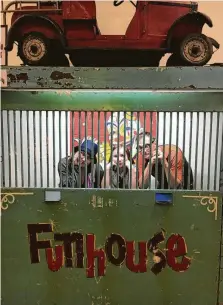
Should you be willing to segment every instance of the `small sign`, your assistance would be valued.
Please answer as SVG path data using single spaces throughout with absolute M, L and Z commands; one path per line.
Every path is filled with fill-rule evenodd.
M 1 25 L 1 34 L 0 51 L 0 64 L 1 66 L 5 66 L 7 65 L 6 58 L 6 53 L 5 49 L 6 43 L 7 30 L 7 26 L 3 25 Z
M 7 87 L 7 71 L 6 70 L 2 70 L 1 68 L 1 88 Z

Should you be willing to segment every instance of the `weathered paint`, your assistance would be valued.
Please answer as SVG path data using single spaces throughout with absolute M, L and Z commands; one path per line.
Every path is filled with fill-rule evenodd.
M 131 304 L 147 304 L 151 302 L 155 305 L 177 305 L 182 304 L 211 305 L 216 304 L 218 282 L 216 278 L 219 266 L 219 248 L 221 217 L 221 197 L 219 193 L 197 192 L 173 192 L 173 204 L 163 206 L 155 203 L 155 191 L 147 191 L 61 190 L 61 202 L 45 202 L 45 191 L 40 189 L 3 189 L 2 192 L 14 197 L 14 201 L 2 212 L 2 243 L 3 247 L 2 256 L 2 304 L 13 305 L 18 298 L 21 304 L 37 304 L 41 305 L 56 304 L 74 305 L 74 301 L 80 304 L 127 304 L 131 299 Z M 158 247 L 166 257 L 166 242 L 174 233 L 182 236 L 186 245 L 186 256 L 190 261 L 190 265 L 185 271 L 179 272 L 173 270 L 168 264 L 156 275 L 150 269 L 160 261 L 154 253 L 147 252 L 147 271 L 135 273 L 126 267 L 126 261 L 119 267 L 105 260 L 106 270 L 104 276 L 98 277 L 96 270 L 93 278 L 86 277 L 86 253 L 84 256 L 84 268 L 69 268 L 63 267 L 56 272 L 52 272 L 48 267 L 45 250 L 40 250 L 40 263 L 31 264 L 30 257 L 30 240 L 27 225 L 49 223 L 53 228 L 54 233 L 62 233 L 77 232 L 84 235 L 84 254 L 87 250 L 86 245 L 86 234 L 94 234 L 96 238 L 94 247 L 99 250 L 105 246 L 105 241 L 113 233 L 121 235 L 125 241 L 135 241 L 136 247 L 138 242 L 149 241 L 155 234 L 165 230 L 165 241 L 159 243 Z M 38 240 L 51 240 L 55 237 L 52 233 L 38 233 Z M 138 261 L 138 246 L 136 250 L 135 265 Z M 179 254 L 178 263 L 182 262 L 183 256 Z M 217 207 L 217 220 L 213 208 Z M 58 241 L 51 246 L 62 245 Z M 5 198 L 4 207 L 8 203 Z M 212 204 L 213 197 L 216 205 Z M 189 195 L 193 197 L 184 197 Z
M 57 89 L 130 89 L 143 89 L 147 90 L 166 89 L 178 90 L 223 89 L 223 68 L 220 66 L 208 66 L 204 67 L 181 67 L 169 68 L 165 67 L 153 68 L 77 68 L 73 67 L 67 68 L 34 67 L 36 68 L 24 67 L 6 67 L 8 78 L 8 88 L 27 89 L 42 89 L 46 88 Z
M 45 250 L 48 268 L 53 272 L 57 272 L 64 266 L 67 268 L 84 268 L 84 258 L 87 262 L 86 267 L 86 277 L 91 278 L 105 276 L 107 265 L 108 262 L 115 266 L 120 266 L 124 264 L 131 272 L 138 273 L 143 273 L 150 271 L 157 275 L 168 265 L 174 272 L 184 272 L 191 266 L 191 258 L 187 257 L 187 247 L 185 239 L 179 234 L 172 234 L 167 240 L 164 229 L 157 233 L 151 238 L 144 241 L 136 242 L 135 240 L 131 241 L 126 240 L 125 237 L 117 233 L 111 233 L 106 239 L 103 247 L 97 249 L 96 244 L 97 238 L 95 234 L 84 234 L 77 232 L 54 233 L 53 224 L 49 223 L 36 223 L 34 224 L 28 224 L 29 243 L 31 264 L 35 264 L 40 263 L 40 250 Z M 49 239 L 39 240 L 39 233 L 53 233 L 53 239 Z M 149 251 L 153 254 L 153 259 L 154 263 L 151 268 L 147 268 L 147 263 Z M 166 241 L 164 251 L 159 250 L 159 244 Z M 52 246 L 52 242 L 62 242 L 62 245 L 58 245 Z M 138 263 L 135 257 L 136 252 L 138 247 Z M 85 244 L 86 251 L 83 250 Z M 73 247 L 75 244 L 75 252 Z
M 169 206 L 154 205 L 155 191 L 103 191 L 63 190 L 61 203 L 45 203 L 43 189 L 2 189 L 2 260 L 2 273 L 4 280 L 2 284 L 2 304 L 14 304 L 20 299 L 22 304 L 75 304 L 73 303 L 101 305 L 124 304 L 130 300 L 134 303 L 159 305 L 180 304 L 211 305 L 223 302 L 222 271 L 220 260 L 222 255 L 221 234 L 220 230 L 222 200 L 220 193 L 196 192 L 174 192 L 174 204 Z M 221 67 L 140 69 L 100 68 L 85 69 L 67 68 L 38 68 L 32 69 L 27 67 L 15 68 L 10 67 L 8 77 L 8 89 L 28 88 L 33 90 L 54 88 L 59 90 L 55 93 L 50 92 L 46 99 L 42 92 L 2 92 L 2 109 L 55 110 L 55 106 L 62 110 L 79 109 L 88 101 L 89 95 L 72 93 L 70 98 L 70 89 L 173 89 L 195 90 L 200 89 L 223 89 L 223 71 Z M 106 238 L 115 232 L 123 236 L 129 241 L 137 241 L 146 240 L 164 228 L 168 237 L 172 234 L 179 234 L 184 237 L 187 247 L 187 255 L 191 260 L 191 264 L 187 272 L 177 273 L 167 266 L 157 277 L 151 272 L 134 274 L 122 266 L 118 268 L 109 264 L 104 277 L 95 277 L 95 281 L 86 277 L 85 269 L 63 268 L 57 272 L 50 271 L 47 265 L 44 250 L 40 251 L 41 262 L 37 264 L 30 264 L 30 258 L 27 225 L 34 223 L 52 223 L 56 232 L 79 232 L 84 235 L 90 233 L 96 235 L 96 247 L 101 248 Z M 94 101 L 99 100 L 96 105 L 100 111 L 103 104 L 102 97 L 106 97 L 107 109 L 124 110 L 129 109 L 138 110 L 207 111 L 222 111 L 222 93 L 171 93 L 170 98 L 166 93 L 155 95 L 160 98 L 151 102 L 152 93 L 144 93 L 143 107 L 136 101 L 129 104 L 125 99 L 120 98 L 121 94 L 109 96 L 101 92 Z M 56 105 L 52 104 L 57 94 L 63 97 L 63 104 L 58 97 Z M 154 258 L 151 252 L 148 266 L 152 267 Z M 91 110 L 95 105 L 89 102 L 84 109 Z M 52 240 L 52 233 L 41 237 Z M 125 92 L 124 97 L 132 98 Z M 51 74 L 56 71 L 60 73 L 54 73 L 52 79 Z M 63 93 L 59 89 L 67 89 Z M 182 196 L 194 196 L 190 198 Z
M 160 92 L 142 91 L 138 92 L 134 91 L 89 91 L 50 91 L 10 91 L 4 90 L 2 93 L 2 109 L 7 110 L 59 110 L 82 111 L 172 111 L 223 111 L 223 92 Z

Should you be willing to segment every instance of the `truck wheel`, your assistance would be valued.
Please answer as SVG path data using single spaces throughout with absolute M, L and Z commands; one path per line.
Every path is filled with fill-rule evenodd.
M 147 65 L 150 67 L 159 67 L 159 64 L 163 54 L 161 54 L 154 52 L 152 54 L 152 51 L 149 55 L 148 62 L 146 62 L 146 66 Z
M 24 64 L 32 66 L 44 66 L 48 64 L 49 58 L 50 41 L 43 35 L 40 33 L 30 33 L 28 34 L 23 36 L 23 37 L 19 43 L 18 50 L 18 54 L 23 62 Z
M 55 54 L 51 54 L 52 57 L 50 61 L 50 65 L 56 67 L 69 67 L 70 65 L 68 58 L 64 55 L 66 54 L 60 54 L 55 56 Z
M 50 43 L 50 49 L 48 53 L 48 57 L 49 57 L 48 61 L 48 65 L 50 66 L 57 67 L 69 67 L 70 65 L 69 61 L 65 54 L 65 51 L 61 43 L 57 40 L 51 40 Z
M 202 34 L 190 34 L 183 40 L 180 46 L 180 55 L 185 62 L 189 65 L 198 66 L 202 66 L 209 62 L 212 56 L 213 52 L 213 47 L 211 42 L 208 37 Z
M 174 67 L 181 66 L 181 67 L 186 65 L 185 61 L 177 54 L 173 53 L 174 54 L 171 54 L 166 63 L 166 67 Z

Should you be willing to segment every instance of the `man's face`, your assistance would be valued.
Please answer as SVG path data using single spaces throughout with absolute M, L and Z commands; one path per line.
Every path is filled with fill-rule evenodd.
M 151 149 L 150 148 L 150 138 L 149 136 L 145 136 L 145 141 L 143 144 L 143 136 L 142 135 L 139 139 L 138 151 L 142 153 L 143 155 L 143 145 L 144 143 L 145 144 L 144 155 L 145 160 L 148 160 L 152 157 L 154 150 L 155 152 L 156 146 L 155 142 L 152 143 Z M 149 151 L 151 150 L 151 152 Z M 151 153 L 151 155 L 149 154 Z

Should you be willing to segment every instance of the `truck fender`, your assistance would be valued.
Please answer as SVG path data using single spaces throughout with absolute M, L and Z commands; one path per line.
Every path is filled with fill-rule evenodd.
M 211 41 L 211 42 L 213 46 L 217 49 L 221 48 L 220 47 L 220 44 L 214 39 L 210 37 L 207 38 Z
M 203 28 L 204 24 L 206 24 L 210 27 L 213 27 L 213 23 L 211 19 L 206 15 L 200 12 L 193 11 L 193 12 L 187 14 L 179 18 L 174 22 L 169 30 L 167 37 L 167 48 L 170 48 L 171 44 L 171 41 L 174 30 L 179 23 L 184 22 L 189 20 L 191 22 L 195 22 L 201 25 Z
M 60 39 L 60 41 L 63 47 L 67 46 L 66 45 L 66 42 L 63 31 L 62 30 L 56 23 L 49 18 L 45 16 L 40 16 L 31 14 L 27 14 L 27 15 L 22 16 L 17 19 L 10 28 L 7 34 L 5 51 L 11 51 L 13 48 L 14 41 L 16 40 L 16 32 L 19 27 L 20 26 L 25 22 L 29 23 L 32 22 L 34 21 L 32 20 L 39 21 L 43 21 L 53 29 L 58 35 Z

